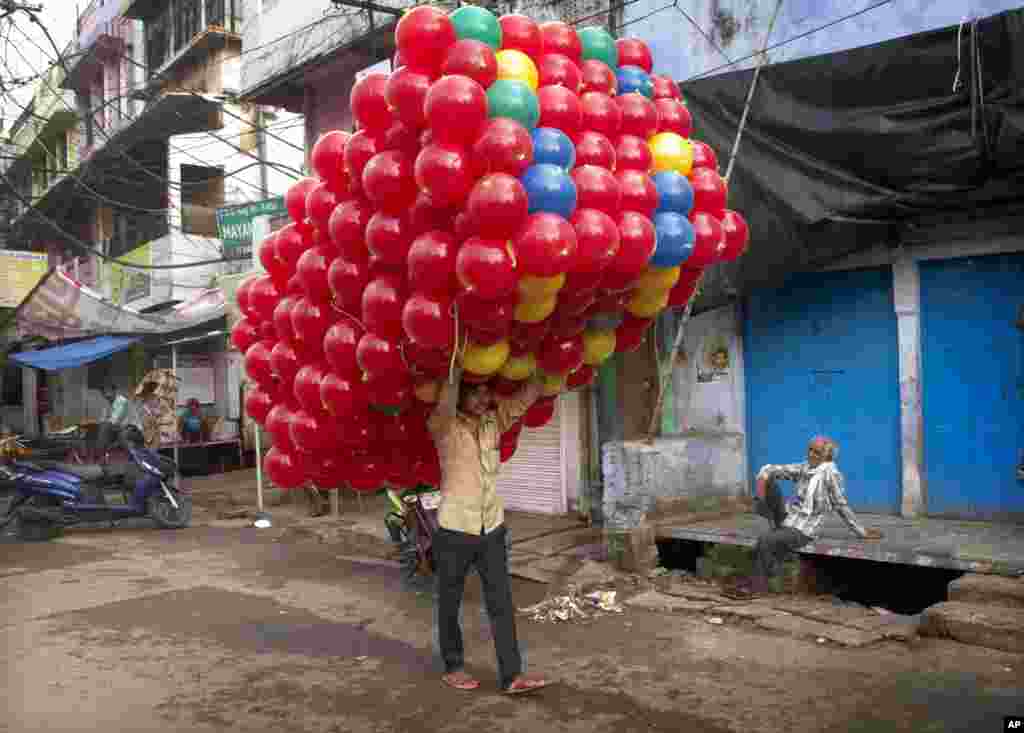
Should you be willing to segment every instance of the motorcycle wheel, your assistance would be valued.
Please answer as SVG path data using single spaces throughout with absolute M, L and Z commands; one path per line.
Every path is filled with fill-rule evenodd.
M 192 506 L 191 497 L 181 495 L 174 491 L 175 499 L 179 505 L 176 510 L 162 493 L 150 496 L 148 500 L 148 513 L 158 526 L 165 529 L 181 529 L 189 526 L 192 515 Z
M 32 542 L 49 541 L 61 535 L 63 528 L 56 523 L 45 520 L 28 519 L 20 514 L 14 518 L 14 532 L 16 537 L 22 541 Z

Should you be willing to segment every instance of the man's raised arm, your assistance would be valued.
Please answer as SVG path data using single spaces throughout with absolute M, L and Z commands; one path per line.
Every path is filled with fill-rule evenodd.
M 527 412 L 542 394 L 543 383 L 539 376 L 534 376 L 516 393 L 508 397 L 498 397 L 496 411 L 498 425 L 500 432 L 504 432 L 511 427 L 514 422 Z
M 450 379 L 442 382 L 441 387 L 436 405 L 428 420 L 428 427 L 433 431 L 440 430 L 447 426 L 455 418 L 457 411 L 462 369 L 456 365 Z

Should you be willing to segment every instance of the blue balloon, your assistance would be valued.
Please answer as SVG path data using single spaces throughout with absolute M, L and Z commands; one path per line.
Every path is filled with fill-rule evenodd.
M 546 212 L 560 215 L 567 219 L 574 213 L 577 203 L 577 192 L 575 184 L 567 172 L 559 166 L 550 164 L 535 164 L 526 169 L 521 177 L 521 181 L 528 195 L 528 210 L 530 214 Z
M 630 93 L 639 93 L 650 99 L 653 98 L 653 83 L 649 75 L 642 68 L 635 66 L 628 65 L 616 68 L 616 73 L 618 89 L 618 95 L 622 95 Z
M 694 194 L 692 186 L 686 177 L 675 171 L 664 171 L 657 173 L 653 176 L 653 181 L 658 192 L 658 206 L 655 213 L 672 212 L 681 214 L 685 216 L 689 215 L 694 203 Z
M 656 247 L 655 252 L 649 263 L 654 266 L 666 268 L 680 265 L 690 257 L 693 251 L 695 242 L 695 230 L 686 216 L 676 212 L 655 213 L 653 221 L 656 232 Z
M 563 132 L 555 128 L 542 127 L 532 130 L 531 135 L 533 144 L 535 164 L 549 164 L 558 166 L 568 171 L 574 167 L 576 155 L 575 147 L 569 137 Z

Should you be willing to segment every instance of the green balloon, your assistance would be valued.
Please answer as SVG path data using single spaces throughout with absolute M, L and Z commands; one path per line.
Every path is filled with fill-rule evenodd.
M 614 70 L 618 67 L 618 53 L 614 38 L 603 27 L 592 26 L 579 30 L 578 35 L 582 48 L 582 60 L 594 59 L 604 63 Z
M 495 51 L 501 49 L 502 35 L 501 26 L 496 16 L 485 8 L 472 5 L 465 5 L 452 12 L 449 17 L 453 25 L 458 39 L 472 39 L 485 43 Z
M 520 81 L 504 79 L 498 79 L 487 89 L 488 109 L 488 114 L 490 118 L 503 117 L 513 119 L 528 129 L 535 128 L 539 122 L 540 114 L 538 97 L 526 83 Z

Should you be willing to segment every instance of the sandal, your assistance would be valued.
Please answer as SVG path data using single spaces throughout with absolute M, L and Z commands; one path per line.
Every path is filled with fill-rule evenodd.
M 529 676 L 519 676 L 508 687 L 503 690 L 503 694 L 512 695 L 530 693 L 548 686 L 550 682 L 541 678 Z
M 454 689 L 466 691 L 470 691 L 478 689 L 481 683 L 468 675 L 464 672 L 454 672 L 443 675 L 441 679 L 444 684 Z

